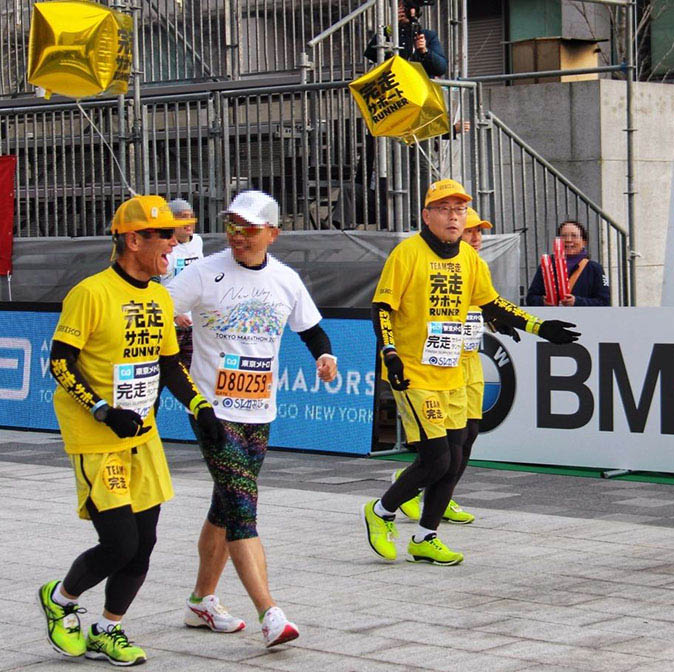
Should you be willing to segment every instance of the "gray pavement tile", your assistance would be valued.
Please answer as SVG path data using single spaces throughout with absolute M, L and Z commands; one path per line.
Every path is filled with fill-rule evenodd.
M 173 653 L 180 653 L 188 655 L 192 652 L 197 652 L 202 658 L 219 659 L 230 661 L 242 661 L 260 656 L 265 650 L 259 629 L 245 630 L 235 633 L 222 634 L 200 629 L 191 629 L 177 626 L 173 628 L 165 628 L 154 634 L 144 634 L 142 641 L 142 645 L 155 650 Z
M 482 653 L 460 651 L 446 646 L 441 647 L 428 645 L 408 644 L 374 654 L 369 654 L 367 657 L 399 664 L 422 667 L 427 670 L 473 672 L 483 672 L 487 670 L 491 672 L 512 672 L 521 669 L 521 661 L 504 658 Z
M 671 666 L 674 661 L 674 643 L 664 638 L 660 639 L 655 636 L 651 637 L 644 637 L 630 638 L 620 642 L 616 642 L 603 647 L 610 650 L 639 655 L 643 657 L 669 661 Z
M 480 626 L 480 630 L 507 636 L 546 642 L 551 642 L 578 647 L 584 647 L 592 649 L 607 648 L 617 651 L 631 652 L 628 647 L 622 648 L 624 644 L 634 640 L 632 636 L 604 631 L 600 629 L 586 626 L 563 625 L 558 623 L 547 623 L 537 620 L 522 618 L 511 618 L 493 623 Z
M 22 650 L 15 650 L 11 648 L 3 648 L 0 658 L 0 671 L 38 669 L 41 671 L 49 669 L 44 663 L 44 657 L 28 653 Z M 71 663 L 71 661 L 62 661 L 63 665 L 58 669 L 63 669 L 66 663 Z M 54 657 L 59 655 L 54 652 Z
M 535 478 L 535 475 L 530 472 L 522 471 L 514 471 L 497 469 L 479 468 L 469 466 L 466 473 L 472 474 L 477 473 L 482 478 L 491 478 L 507 480 L 513 480 L 530 479 Z
M 402 602 L 392 597 L 384 598 L 374 605 L 360 609 L 360 612 L 377 616 L 381 615 L 403 621 L 407 620 L 422 623 L 430 623 L 435 624 L 440 623 L 458 630 L 480 629 L 484 625 L 496 623 L 507 617 L 485 613 L 483 609 L 452 609 L 445 605 L 432 605 L 421 602 Z
M 509 637 L 493 633 L 468 630 L 463 630 L 459 632 L 454 628 L 439 624 L 437 625 L 408 621 L 398 623 L 377 628 L 371 632 L 376 635 L 397 640 L 403 642 L 413 642 L 438 646 L 449 646 L 454 649 L 477 652 L 483 651 L 517 641 L 517 638 Z
M 537 662 L 531 667 L 527 666 L 520 669 L 519 672 L 583 672 L 578 668 L 565 666 L 555 665 L 548 665 Z
M 489 653 L 525 660 L 540 662 L 551 665 L 569 666 L 590 672 L 613 672 L 631 669 L 638 663 L 647 662 L 643 657 L 602 650 L 570 646 L 555 643 L 527 640 L 523 640 L 517 643 L 505 645 Z
M 644 637 L 655 636 L 659 639 L 665 639 L 674 640 L 674 623 L 661 621 L 654 619 L 647 619 L 640 615 L 636 616 L 620 616 L 613 618 L 598 618 L 593 622 L 588 624 L 596 628 L 629 635 L 635 637 Z M 599 614 L 595 612 L 595 616 L 599 616 Z
M 644 663 L 632 668 L 632 672 L 669 672 L 671 669 L 671 665 L 663 665 L 662 661 L 656 661 L 654 662 Z
M 649 523 L 653 522 L 653 515 L 641 515 L 622 513 L 612 513 L 610 514 L 605 514 L 596 516 L 596 519 L 602 520 L 627 522 L 635 524 L 645 523 Z
M 272 650 L 269 655 L 248 661 L 248 665 L 267 670 L 272 669 L 293 672 L 315 672 L 319 670 L 325 670 L 331 672 L 390 672 L 402 672 L 425 669 L 420 667 L 412 667 L 405 665 L 395 665 L 353 657 L 340 656 L 324 652 L 289 647 L 282 657 Z
M 293 642 L 293 648 L 305 648 L 313 650 L 318 650 L 329 653 L 342 654 L 350 656 L 359 656 L 392 649 L 398 646 L 399 642 L 391 638 L 381 637 L 374 634 L 357 633 L 344 631 L 336 631 L 330 628 L 326 628 L 307 625 L 303 627 L 299 638 Z
M 467 492 L 463 493 L 460 499 L 463 504 L 463 500 L 476 501 L 492 501 L 497 500 L 517 498 L 521 496 L 521 493 L 511 492 L 502 492 L 490 490 L 479 490 L 481 491 Z
M 674 505 L 674 499 L 669 499 L 645 497 L 636 497 L 634 498 L 613 501 L 613 504 L 617 506 L 627 506 L 639 508 L 655 508 Z
M 369 478 L 359 478 L 355 476 L 351 477 L 347 476 L 311 476 L 308 481 L 312 483 L 341 485 L 344 484 L 349 484 L 361 481 L 369 481 Z
M 592 625 L 600 621 L 595 612 L 580 609 L 576 606 L 561 608 L 554 605 L 545 605 L 526 601 L 503 599 L 483 605 L 481 609 L 485 616 L 490 616 L 495 619 L 498 617 L 503 618 L 511 617 L 526 618 L 547 623 L 567 624 L 580 626 L 587 625 Z

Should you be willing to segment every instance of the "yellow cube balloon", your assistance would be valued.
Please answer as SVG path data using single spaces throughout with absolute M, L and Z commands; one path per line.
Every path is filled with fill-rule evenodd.
M 420 63 L 412 63 L 399 56 L 394 56 L 349 84 L 350 90 L 372 135 L 379 136 L 396 137 L 409 144 L 449 132 L 450 126 L 445 102 L 441 87 L 431 81 Z
M 127 92 L 132 63 L 133 27 L 132 17 L 93 2 L 81 0 L 38 2 L 34 4 L 32 15 L 29 40 L 28 81 L 32 84 L 45 89 L 47 98 L 55 93 L 77 99 L 97 95 L 104 92 L 119 94 Z

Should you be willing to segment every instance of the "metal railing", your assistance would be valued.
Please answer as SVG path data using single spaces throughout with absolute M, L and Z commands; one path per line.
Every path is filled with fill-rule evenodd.
M 521 277 L 524 291 L 533 277 L 542 254 L 551 252 L 552 244 L 559 224 L 568 219 L 580 222 L 588 231 L 588 251 L 591 257 L 600 261 L 609 277 L 613 305 L 629 305 L 628 232 L 491 112 L 487 112 L 481 123 L 481 151 L 483 155 L 483 180 L 478 189 L 477 207 L 482 216 L 491 220 L 497 233 L 521 233 L 522 264 Z
M 615 305 L 628 304 L 626 231 L 493 114 L 478 118 L 475 83 L 441 81 L 449 100 L 452 119 L 469 121 L 472 129 L 451 139 L 436 138 L 400 148 L 402 187 L 398 201 L 386 197 L 393 186 L 393 175 L 381 175 L 377 152 L 382 151 L 367 130 L 345 82 L 203 92 L 173 97 L 143 97 L 139 132 L 130 102 L 102 101 L 84 103 L 87 112 L 114 151 L 128 182 L 138 191 L 161 194 L 167 198 L 184 197 L 193 202 L 203 232 L 221 231 L 217 215 L 239 190 L 256 187 L 274 194 L 280 204 L 285 229 L 354 229 L 409 231 L 418 227 L 427 183 L 444 176 L 458 179 L 474 197 L 479 214 L 494 223 L 496 232 L 519 232 L 522 237 L 522 285 L 526 288 L 536 269 L 541 252 L 548 252 L 558 224 L 569 216 L 588 226 L 591 256 L 601 261 L 610 275 Z M 104 235 L 115 208 L 128 194 L 108 148 L 73 103 L 0 109 L 0 153 L 17 155 L 16 237 L 34 237 Z M 384 151 L 392 152 L 393 141 L 389 141 Z
M 274 194 L 281 204 L 285 227 L 294 229 L 361 228 L 405 230 L 416 227 L 427 182 L 439 176 L 450 175 L 469 184 L 475 171 L 476 144 L 474 134 L 460 134 L 455 140 L 433 139 L 415 147 L 401 147 L 403 210 L 390 211 L 386 196 L 391 184 L 389 175 L 380 174 L 376 153 L 380 151 L 364 124 L 346 82 L 333 83 L 218 91 L 142 98 L 140 124 L 135 123 L 133 101 L 108 100 L 84 103 L 85 110 L 112 148 L 127 182 L 139 192 L 158 193 L 168 198 L 180 196 L 193 201 L 205 233 L 218 230 L 217 212 L 242 188 L 260 188 Z M 0 108 L 0 153 L 18 155 L 17 182 L 16 237 L 104 235 L 115 207 L 127 195 L 120 172 L 103 141 L 73 102 L 25 107 Z M 457 115 L 471 119 L 475 108 L 475 84 L 455 83 L 450 96 Z

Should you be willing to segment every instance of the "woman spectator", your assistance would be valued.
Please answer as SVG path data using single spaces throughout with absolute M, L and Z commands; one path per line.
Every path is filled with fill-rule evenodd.
M 569 293 L 565 296 L 560 298 L 560 304 L 564 306 L 611 306 L 609 281 L 608 277 L 599 263 L 589 259 L 587 248 L 588 237 L 585 227 L 579 223 L 571 220 L 567 220 L 558 226 L 557 235 L 563 239 L 566 256 L 569 279 Z M 529 306 L 552 305 L 545 301 L 545 292 L 542 271 L 540 265 L 528 290 L 526 301 Z

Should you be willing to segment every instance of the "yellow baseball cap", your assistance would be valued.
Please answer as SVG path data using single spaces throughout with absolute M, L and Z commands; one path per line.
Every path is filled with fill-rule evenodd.
M 472 200 L 471 196 L 467 194 L 463 186 L 456 181 L 449 179 L 444 179 L 431 184 L 426 194 L 424 207 L 426 207 L 432 202 L 448 197 L 455 196 L 467 202 Z
M 466 220 L 465 229 L 469 229 L 477 227 L 484 229 L 492 229 L 493 225 L 489 221 L 485 220 L 481 220 L 477 212 L 472 208 L 468 206 Z
M 117 234 L 146 229 L 174 228 L 178 226 L 171 210 L 165 199 L 156 195 L 137 195 L 121 204 L 115 213 L 112 223 L 112 233 Z

